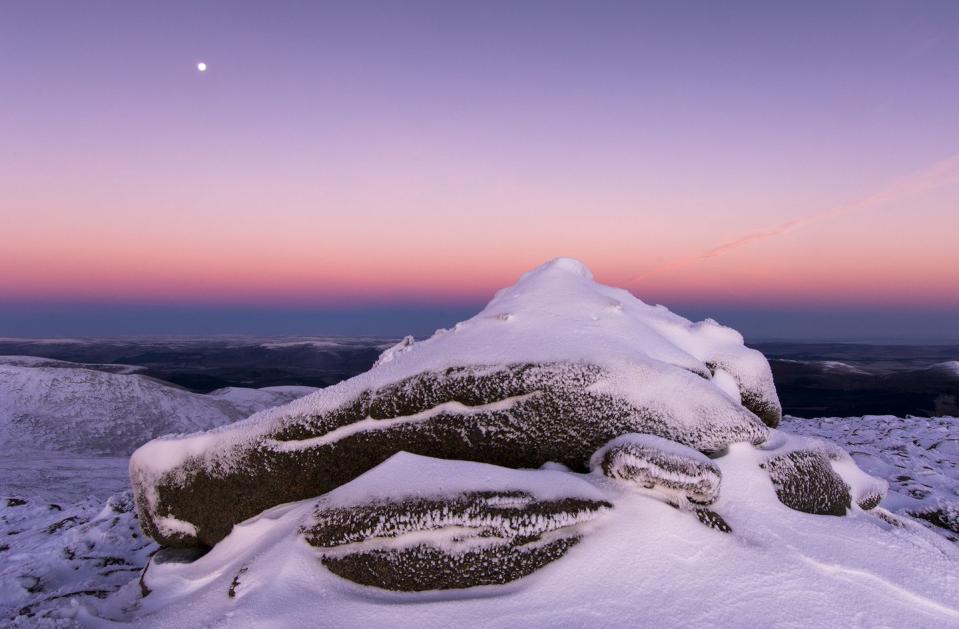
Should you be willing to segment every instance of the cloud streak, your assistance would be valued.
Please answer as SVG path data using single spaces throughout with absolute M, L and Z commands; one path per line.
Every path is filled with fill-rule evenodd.
M 698 254 L 677 258 L 661 264 L 628 280 L 627 285 L 643 281 L 652 276 L 686 267 L 700 261 L 718 257 L 755 243 L 779 237 L 801 228 L 852 213 L 876 208 L 891 203 L 928 192 L 959 181 L 959 153 L 934 164 L 924 170 L 898 179 L 879 191 L 855 201 L 802 216 L 769 228 L 753 231 L 710 248 Z

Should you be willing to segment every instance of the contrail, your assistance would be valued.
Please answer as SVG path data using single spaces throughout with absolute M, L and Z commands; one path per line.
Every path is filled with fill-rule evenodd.
M 959 181 L 959 153 L 934 164 L 923 171 L 901 178 L 880 191 L 853 202 L 805 215 L 770 228 L 750 232 L 737 238 L 718 245 L 698 254 L 674 259 L 661 264 L 627 281 L 627 285 L 642 281 L 661 272 L 685 267 L 696 262 L 720 256 L 750 244 L 774 238 L 811 224 L 817 223 L 843 215 L 872 208 L 930 191 L 949 184 Z

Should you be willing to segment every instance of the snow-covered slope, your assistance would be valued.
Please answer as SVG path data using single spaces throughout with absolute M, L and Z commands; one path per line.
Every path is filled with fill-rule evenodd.
M 946 372 L 959 376 L 959 361 L 949 361 L 945 362 L 939 363 L 933 366 L 933 369 L 939 369 Z
M 515 471 L 481 464 L 439 460 L 400 454 L 324 498 L 280 506 L 240 525 L 208 554 L 193 563 L 159 562 L 148 566 L 143 582 L 151 593 L 143 598 L 140 584 L 132 583 L 99 608 L 99 613 L 147 627 L 197 626 L 226 621 L 227 626 L 501 627 L 640 626 L 676 627 L 777 626 L 887 626 L 942 627 L 959 625 L 959 548 L 912 521 L 879 510 L 868 513 L 857 509 L 845 518 L 804 514 L 787 508 L 777 500 L 774 488 L 759 466 L 768 453 L 740 443 L 715 462 L 723 476 L 723 492 L 714 508 L 721 510 L 733 533 L 711 529 L 666 503 L 598 473 L 576 474 L 559 470 Z M 453 593 L 438 591 L 399 593 L 353 584 L 320 567 L 331 550 L 306 544 L 301 532 L 314 524 L 318 507 L 359 504 L 388 497 L 445 495 L 486 488 L 549 492 L 548 497 L 575 495 L 616 505 L 582 522 L 569 522 L 581 539 L 562 557 L 514 584 L 477 587 Z M 437 546 L 453 549 L 468 528 L 451 523 L 444 528 L 425 527 L 402 538 L 379 537 L 381 548 Z M 475 539 L 472 544 L 495 544 L 501 539 L 495 536 Z M 496 531 L 495 519 L 485 524 Z
M 316 387 L 300 386 L 273 386 L 255 389 L 243 387 L 227 387 L 210 392 L 206 395 L 216 399 L 227 401 L 245 417 L 262 410 L 285 404 L 316 391 Z
M 142 366 L 113 363 L 108 364 L 96 363 L 79 363 L 42 357 L 32 356 L 6 355 L 8 356 L 0 356 L 0 365 L 27 367 L 43 367 L 76 369 L 81 368 L 110 373 L 129 374 L 144 370 Z
M 288 401 L 313 390 L 305 387 L 281 387 L 267 390 L 233 389 L 220 391 L 213 395 L 196 394 L 147 377 L 130 373 L 111 373 L 65 362 L 27 357 L 5 357 L 0 360 L 0 449 L 54 450 L 82 454 L 128 454 L 141 444 L 160 435 L 203 430 L 235 421 L 261 409 Z
M 24 541 L 2 550 L 0 609 L 14 622 L 60 621 L 92 626 L 129 622 L 138 626 L 504 627 L 627 626 L 959 626 L 959 546 L 911 517 L 885 483 L 861 470 L 873 461 L 854 448 L 853 455 L 821 437 L 854 435 L 824 426 L 801 436 L 775 428 L 781 415 L 766 361 L 734 332 L 710 321 L 694 324 L 594 281 L 582 264 L 561 258 L 535 270 L 497 296 L 481 314 L 424 342 L 405 341 L 386 351 L 371 372 L 231 426 L 155 440 L 138 450 L 129 463 L 142 530 L 168 548 L 143 540 L 122 498 L 110 510 L 70 509 L 67 522 L 52 521 L 51 506 L 21 495 L 0 505 L 0 531 Z M 936 472 L 931 494 L 955 493 L 948 462 L 957 460 L 954 425 L 942 421 L 899 451 Z M 228 389 L 206 399 L 254 405 L 264 396 Z M 119 589 L 112 565 L 133 570 L 151 556 L 143 572 Z M 907 436 L 865 430 L 860 436 L 892 445 Z M 879 475 L 904 483 L 901 465 L 876 466 Z M 927 469 L 920 469 L 908 493 L 926 485 Z M 936 457 L 918 457 L 918 448 L 937 451 Z
M 558 258 L 522 276 L 514 286 L 501 290 L 479 314 L 449 329 L 438 330 L 430 339 L 415 343 L 409 337 L 384 353 L 373 370 L 275 413 L 267 414 L 259 419 L 323 412 L 354 396 L 360 391 L 379 388 L 425 372 L 437 372 L 466 365 L 484 366 L 528 363 L 582 362 L 607 367 L 615 375 L 606 386 L 620 389 L 646 405 L 654 402 L 683 416 L 695 405 L 721 406 L 709 397 L 722 391 L 738 403 L 743 396 L 754 399 L 757 406 L 766 405 L 773 425 L 781 412 L 767 361 L 762 354 L 745 347 L 740 333 L 709 319 L 694 324 L 663 307 L 645 304 L 626 290 L 598 284 L 585 264 L 572 259 Z M 649 371 L 673 373 L 672 367 L 713 380 L 714 388 L 697 390 L 697 399 L 681 402 L 675 391 L 686 383 L 679 377 L 666 381 L 649 377 Z M 636 381 L 655 380 L 655 388 L 638 387 Z
M 138 572 L 157 545 L 145 542 L 131 514 L 115 507 L 129 503 L 123 496 L 81 499 L 98 489 L 120 487 L 127 471 L 123 460 L 86 458 L 54 478 L 48 474 L 64 461 L 32 457 L 12 468 L 0 457 L 0 479 L 13 480 L 18 492 L 0 495 L 0 624 L 16 626 L 105 626 L 113 621 L 141 626 L 314 626 L 429 627 L 566 626 L 882 626 L 959 627 L 959 559 L 954 548 L 933 540 L 920 526 L 950 534 L 926 521 L 894 516 L 888 529 L 876 510 L 843 518 L 802 514 L 776 505 L 772 488 L 760 477 L 751 488 L 759 497 L 723 491 L 730 522 L 736 528 L 731 536 L 700 526 L 696 520 L 633 487 L 594 475 L 570 475 L 555 467 L 543 478 L 551 488 L 593 499 L 614 496 L 618 505 L 587 525 L 582 541 L 557 562 L 514 584 L 450 593 L 394 593 L 356 585 L 319 569 L 319 554 L 294 533 L 313 512 L 314 501 L 281 507 L 237 528 L 234 546 L 226 553 L 216 549 L 201 563 L 172 565 L 153 572 L 155 591 L 142 600 Z M 953 501 L 959 493 L 959 433 L 959 418 L 854 417 L 818 419 L 783 418 L 784 430 L 830 439 L 848 449 L 865 469 L 888 480 L 892 489 L 880 508 L 890 511 L 917 505 L 909 500 L 915 491 L 927 505 Z M 434 478 L 433 492 L 470 491 L 486 481 L 516 484 L 503 469 L 399 456 L 338 494 L 341 504 L 364 499 L 361 489 L 375 499 L 406 486 L 423 492 Z M 718 461 L 726 486 L 734 479 L 723 459 Z M 571 483 L 553 483 L 556 474 L 570 476 Z M 71 498 L 48 496 L 56 490 Z M 93 544 L 91 553 L 76 552 Z

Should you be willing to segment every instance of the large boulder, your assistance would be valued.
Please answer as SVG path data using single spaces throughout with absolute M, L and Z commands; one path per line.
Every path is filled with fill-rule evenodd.
M 283 539 L 288 536 L 307 542 L 296 547 L 307 551 L 310 562 L 356 584 L 397 591 L 447 590 L 508 583 L 527 575 L 560 558 L 581 541 L 612 508 L 604 493 L 579 474 L 555 470 L 515 470 L 475 463 L 427 458 L 400 452 L 368 472 L 321 497 L 284 506 L 245 523 L 214 552 L 209 553 L 208 560 L 229 558 L 232 576 L 226 595 L 237 598 L 250 586 L 249 559 L 239 560 L 239 556 L 257 555 L 257 538 Z M 195 549 L 165 549 L 156 554 L 140 580 L 142 595 L 169 588 L 172 581 L 184 582 L 175 574 L 197 558 Z M 280 520 L 288 520 L 296 526 L 276 526 Z
M 139 449 L 131 459 L 131 477 L 145 533 L 170 546 L 211 546 L 228 534 L 234 525 L 274 505 L 319 496 L 359 476 L 399 451 L 513 467 L 537 467 L 551 461 L 585 472 L 596 449 L 623 433 L 646 433 L 706 453 L 720 452 L 734 442 L 762 443 L 782 416 L 768 364 L 761 354 L 744 346 L 741 335 L 710 320 L 694 324 L 660 306 L 648 306 L 625 291 L 597 284 L 582 263 L 559 258 L 523 276 L 515 286 L 499 292 L 482 313 L 421 343 L 407 339 L 384 354 L 371 371 L 282 407 L 216 431 L 154 440 Z

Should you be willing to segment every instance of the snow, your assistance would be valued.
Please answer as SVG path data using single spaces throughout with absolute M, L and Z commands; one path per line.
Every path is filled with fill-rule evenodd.
M 212 396 L 195 394 L 136 374 L 132 366 L 127 373 L 107 373 L 98 368 L 115 369 L 117 365 L 90 365 L 30 357 L 0 357 L 0 625 L 11 619 L 32 626 L 37 619 L 29 614 L 47 614 L 73 616 L 84 613 L 74 602 L 103 596 L 135 578 L 157 546 L 140 532 L 129 489 L 128 454 L 135 446 L 165 431 L 193 430 L 229 422 L 246 415 L 250 405 L 262 408 L 313 391 L 307 387 L 270 387 L 262 391 L 238 388 Z M 189 534 L 189 523 L 167 522 Z
M 625 434 L 612 440 L 596 451 L 591 460 L 590 465 L 591 469 L 599 467 L 603 457 L 609 450 L 622 446 L 634 446 L 638 448 L 658 451 L 664 454 L 687 459 L 700 464 L 710 465 L 711 458 L 696 450 L 670 440 L 653 435 L 643 434 Z
M 604 495 L 590 484 L 564 472 L 548 470 L 515 470 L 487 464 L 461 461 L 448 461 L 400 452 L 385 462 L 348 483 L 324 495 L 321 500 L 325 506 L 344 507 L 371 501 L 409 497 L 446 496 L 467 492 L 484 491 L 503 488 L 524 491 L 541 500 L 557 500 L 568 496 L 602 501 Z
M 305 519 L 304 526 L 311 529 L 312 544 L 322 549 L 324 557 L 342 556 L 360 551 L 402 549 L 424 545 L 454 555 L 500 544 L 517 537 L 542 537 L 542 541 L 550 541 L 550 535 L 575 536 L 584 531 L 584 525 L 608 507 L 601 492 L 570 474 L 554 471 L 513 470 L 485 464 L 444 460 L 399 453 L 376 468 L 316 500 L 313 515 Z M 535 501 L 559 501 L 571 498 L 596 501 L 593 508 L 563 509 L 545 513 L 527 512 L 526 507 Z M 411 512 L 391 516 L 375 510 L 368 520 L 358 519 L 356 514 L 365 507 L 379 508 L 399 504 L 413 505 Z
M 15 452 L 16 448 L 90 454 L 127 455 L 144 442 L 163 434 L 192 432 L 230 423 L 270 406 L 284 403 L 315 390 L 309 387 L 269 387 L 265 389 L 232 388 L 201 395 L 132 372 L 112 373 L 74 363 L 29 357 L 0 357 L 0 446 Z
M 738 404 L 742 403 L 742 396 L 734 376 L 724 369 L 717 368 L 713 374 L 713 383 L 723 392 Z
M 371 346 L 381 348 L 389 347 L 391 343 L 384 343 L 383 339 L 378 337 L 308 337 L 289 340 L 263 342 L 258 345 L 264 349 L 282 349 L 298 347 L 306 347 L 321 350 L 333 350 L 354 347 L 364 347 Z
M 141 366 L 112 363 L 108 364 L 86 363 L 77 363 L 61 360 L 31 356 L 0 356 L 0 365 L 27 367 L 49 367 L 72 368 L 81 368 L 114 373 L 132 374 L 145 369 Z
M 188 536 L 196 536 L 196 528 L 190 523 L 170 517 L 164 517 L 158 519 L 156 523 L 158 527 L 175 534 L 178 534 Z
M 192 563 L 165 563 L 149 567 L 147 581 L 153 592 L 144 599 L 131 584 L 99 606 L 98 612 L 145 627 L 208 625 L 227 618 L 230 625 L 418 627 L 595 626 L 792 626 L 813 623 L 821 626 L 878 625 L 930 627 L 959 626 L 959 548 L 913 521 L 878 512 L 853 511 L 848 517 L 815 516 L 790 510 L 778 501 L 771 482 L 759 466 L 771 453 L 797 445 L 781 432 L 772 452 L 737 443 L 715 461 L 723 473 L 723 492 L 714 507 L 733 527 L 731 535 L 707 528 L 690 515 L 601 476 L 550 470 L 508 470 L 477 464 L 399 455 L 324 498 L 341 505 L 398 495 L 430 495 L 474 488 L 521 486 L 539 492 L 578 491 L 581 495 L 609 500 L 615 506 L 587 524 L 582 541 L 564 557 L 525 579 L 502 586 L 485 586 L 457 592 L 395 593 L 349 583 L 320 568 L 319 551 L 302 541 L 299 528 L 311 519 L 317 500 L 279 506 L 241 524 L 208 554 Z M 238 581 L 235 598 L 226 595 L 234 580 Z
M 0 365 L 0 445 L 19 445 L 35 449 L 37 444 L 48 450 L 62 450 L 78 453 L 126 455 L 145 440 L 164 433 L 201 430 L 238 419 L 241 415 L 229 404 L 179 389 L 142 376 L 115 374 L 79 368 L 49 367 L 28 367 Z
M 741 334 L 710 320 L 692 323 L 661 306 L 647 305 L 626 291 L 596 283 L 585 264 L 561 257 L 523 275 L 514 286 L 501 290 L 480 313 L 448 330 L 439 330 L 430 339 L 414 342 L 409 338 L 386 350 L 372 370 L 284 406 L 257 413 L 247 420 L 209 433 L 150 442 L 135 453 L 133 463 L 143 480 L 156 479 L 200 452 L 218 467 L 229 467 L 235 449 L 301 417 L 321 414 L 356 399 L 361 394 L 424 372 L 468 365 L 481 367 L 560 362 L 594 364 L 606 370 L 609 376 L 595 387 L 665 416 L 678 425 L 693 428 L 701 421 L 713 427 L 757 421 L 754 415 L 740 405 L 740 394 L 733 395 L 731 381 L 779 407 L 769 366 L 762 354 L 744 346 Z M 710 367 L 725 372 L 717 380 Z
M 165 472 L 190 457 L 229 453 L 230 448 L 303 416 L 334 408 L 359 394 L 425 371 L 465 365 L 494 367 L 516 363 L 583 362 L 601 366 L 609 375 L 594 385 L 663 411 L 680 424 L 708 415 L 722 421 L 751 414 L 740 405 L 749 393 L 776 399 L 766 359 L 744 346 L 740 335 L 711 321 L 693 323 L 620 290 L 595 284 L 587 267 L 571 259 L 557 259 L 527 274 L 475 317 L 422 342 L 405 341 L 387 350 L 371 372 L 231 425 L 225 423 L 263 404 L 303 392 L 295 388 L 225 389 L 203 397 L 138 375 L 28 362 L 0 364 L 0 624 L 105 626 L 129 623 L 141 627 L 246 626 L 481 627 L 652 626 L 862 626 L 959 627 L 959 540 L 932 516 L 917 520 L 908 514 L 941 514 L 946 524 L 959 513 L 959 421 L 955 418 L 789 418 L 761 444 L 733 443 L 709 456 L 654 435 L 624 435 L 599 450 L 627 445 L 718 470 L 722 490 L 708 499 L 732 532 L 707 527 L 687 508 L 674 508 L 668 494 L 642 491 L 597 469 L 582 474 L 552 463 L 525 471 L 400 453 L 321 497 L 276 506 L 242 522 L 201 558 L 158 548 L 140 532 L 125 483 L 126 458 L 95 455 L 124 453 L 130 440 L 152 438 L 161 431 L 213 430 L 154 439 L 129 460 L 133 480 Z M 585 517 L 545 523 L 543 539 L 569 526 L 581 540 L 559 559 L 515 582 L 450 591 L 394 592 L 346 581 L 323 566 L 324 550 L 308 543 L 304 532 L 317 521 L 318 509 L 352 509 L 371 502 L 446 497 L 494 490 L 496 505 L 522 511 L 526 498 L 561 500 L 570 496 L 612 504 Z M 882 487 L 868 473 L 888 481 L 890 490 L 877 508 L 864 511 L 854 500 L 847 516 L 811 515 L 784 506 L 764 465 L 774 458 L 805 449 L 822 454 L 858 497 Z M 431 513 L 429 525 L 386 541 L 378 535 L 348 544 L 432 545 L 450 550 L 496 542 L 496 528 L 477 536 L 474 524 Z M 272 447 L 301 448 L 391 423 L 424 421 L 443 411 L 474 412 L 458 402 L 445 402 L 422 412 L 386 420 L 362 419 L 319 436 Z M 166 531 L 195 536 L 194 524 L 167 516 L 156 523 Z M 486 405 L 504 410 L 522 401 L 513 396 Z M 153 555 L 141 584 L 139 571 Z
M 882 506 L 900 515 L 932 509 L 959 508 L 959 419 L 949 417 L 931 418 L 880 416 L 864 417 L 803 419 L 786 417 L 783 423 L 784 429 L 803 435 L 825 439 L 842 446 L 860 469 L 869 475 L 885 479 L 889 486 L 889 494 L 883 499 Z M 948 537 L 959 538 L 956 534 L 925 522 L 932 530 Z M 857 480 L 836 469 L 849 484 Z
M 624 480 L 634 484 L 636 490 L 660 496 L 676 506 L 687 507 L 688 500 L 700 505 L 713 504 L 719 494 L 721 480 L 720 471 L 707 456 L 696 450 L 670 440 L 647 434 L 626 434 L 610 441 L 593 455 L 590 462 L 590 468 L 594 473 Z
M 938 363 L 932 366 L 933 368 L 937 368 L 953 374 L 959 377 L 959 361 L 948 361 L 946 362 Z
M 448 494 L 497 486 L 521 486 L 543 500 L 567 493 L 613 501 L 615 507 L 586 524 L 582 541 L 560 560 L 515 583 L 451 592 L 396 593 L 355 585 L 328 572 L 297 531 L 312 518 L 317 500 L 278 506 L 242 524 L 206 556 L 191 563 L 168 562 L 151 566 L 152 594 L 141 599 L 138 571 L 157 547 L 139 534 L 132 513 L 115 513 L 110 505 L 128 504 L 126 459 L 64 454 L 0 456 L 0 543 L 11 547 L 0 553 L 0 624 L 31 627 L 45 623 L 99 627 L 128 622 L 140 627 L 197 626 L 437 627 L 676 626 L 959 626 L 959 546 L 932 524 L 903 515 L 908 508 L 957 500 L 959 489 L 959 418 L 787 418 L 765 451 L 741 444 L 712 461 L 722 469 L 722 495 L 713 506 L 734 529 L 729 535 L 702 526 L 693 516 L 598 474 L 574 474 L 555 464 L 540 470 L 515 470 L 401 454 L 324 497 L 345 506 L 371 499 Z M 891 491 L 877 511 L 865 512 L 854 508 L 848 517 L 816 516 L 793 511 L 780 504 L 759 463 L 779 451 L 818 444 L 823 438 L 845 447 L 866 471 L 890 481 Z M 9 497 L 27 500 L 26 505 L 7 507 Z M 46 530 L 69 517 L 77 517 L 49 534 Z M 29 605 L 36 617 L 20 616 L 18 611 Z M 800 433 L 814 440 L 799 440 L 786 433 Z M 235 597 L 227 596 L 235 578 Z
M 401 341 L 383 351 L 373 366 L 378 366 L 390 362 L 392 362 L 397 355 L 408 350 L 412 346 L 415 341 L 414 337 L 410 335 L 404 337 Z
M 854 373 L 859 374 L 868 374 L 868 372 L 862 369 L 844 362 L 826 360 L 828 361 L 820 361 L 824 369 L 840 372 L 844 372 L 852 374 Z M 793 363 L 798 361 L 789 361 Z
M 128 490 L 108 498 L 88 497 L 71 502 L 47 500 L 31 495 L 12 500 L 8 497 L 0 497 L 0 559 L 0 624 L 29 626 L 61 624 L 76 613 L 81 601 L 98 601 L 136 578 L 157 546 L 140 532 L 134 513 L 132 497 Z M 85 474 L 78 468 L 77 477 L 82 478 Z M 49 620 L 48 615 L 61 620 Z
M 274 386 L 255 389 L 243 387 L 227 387 L 215 390 L 207 394 L 210 397 L 227 401 L 240 411 L 244 416 L 248 416 L 258 411 L 284 404 L 316 391 L 316 387 L 300 386 Z

